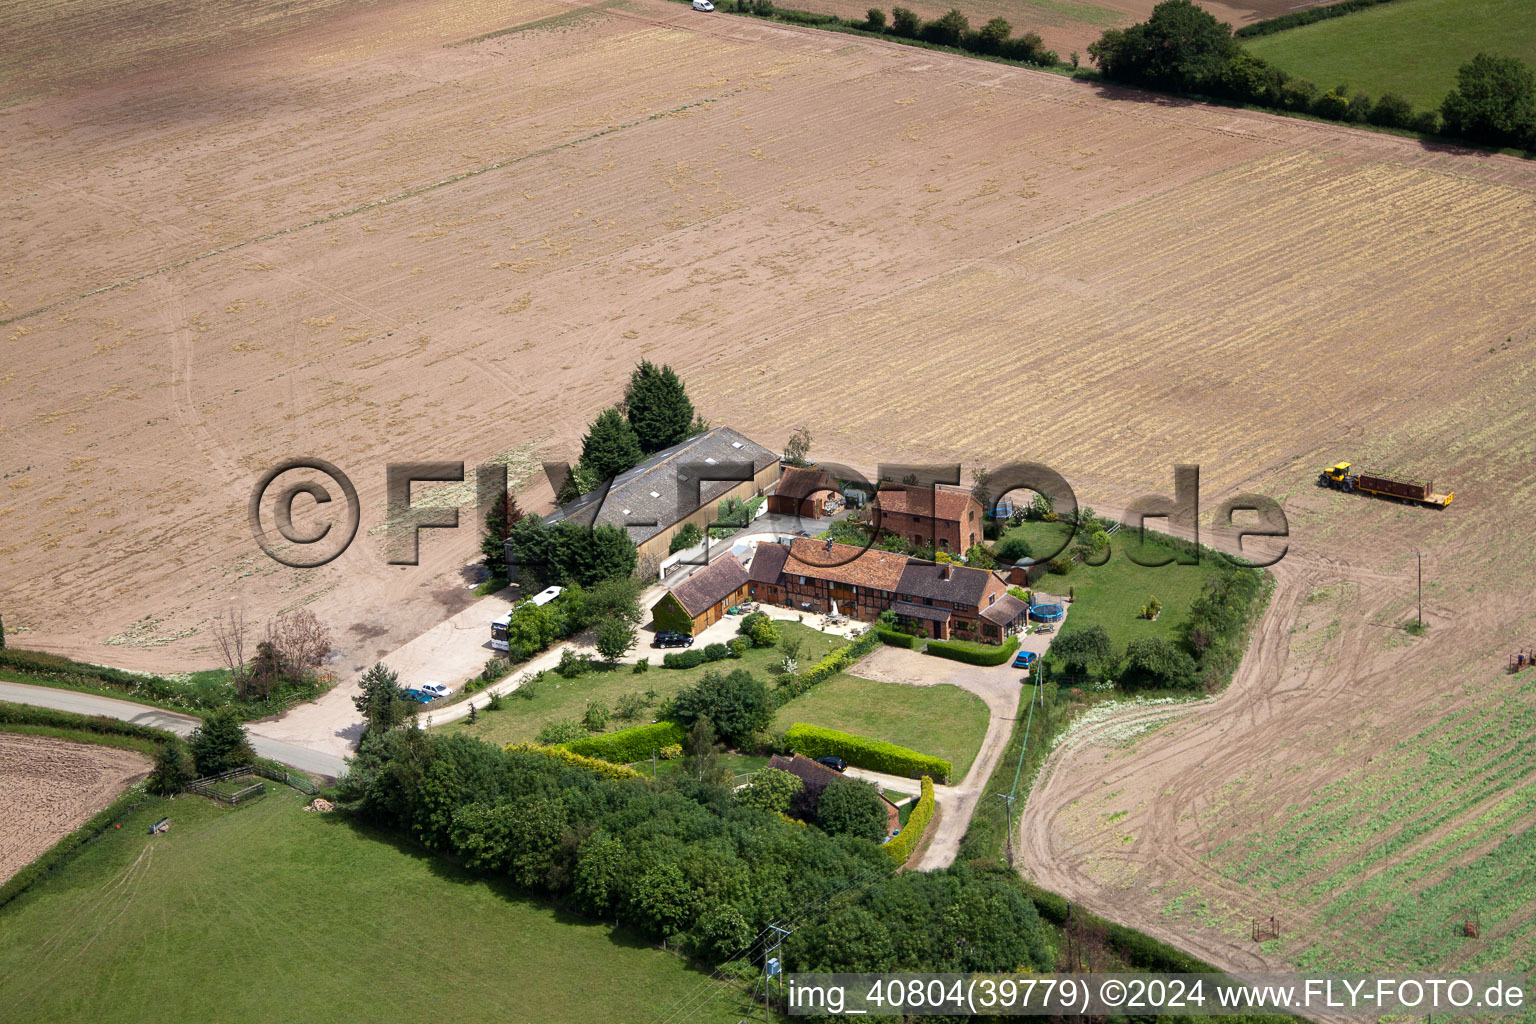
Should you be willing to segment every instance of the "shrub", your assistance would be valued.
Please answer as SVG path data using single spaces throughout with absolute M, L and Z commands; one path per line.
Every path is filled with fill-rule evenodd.
M 1010 637 L 1005 643 L 998 645 L 967 643 L 963 641 L 929 641 L 925 649 L 925 653 L 974 665 L 990 666 L 1001 665 L 1012 658 L 1018 647 L 1020 640 L 1016 637 Z
M 1437 134 L 1441 127 L 1439 111 L 1427 110 L 1417 113 L 1414 117 L 1410 127 L 1415 131 L 1427 134 Z
M 1333 120 L 1342 120 L 1347 116 L 1349 99 L 1335 90 L 1329 90 L 1314 100 L 1311 106 L 1311 112 L 1317 116 Z
M 1293 78 L 1286 81 L 1281 87 L 1279 95 L 1279 104 L 1285 109 L 1296 111 L 1305 111 L 1311 108 L 1319 91 L 1315 84 L 1304 79 Z
M 637 632 L 635 625 L 619 617 L 605 620 L 599 628 L 595 646 L 604 659 L 611 663 L 616 662 L 625 655 L 636 642 Z
M 996 547 L 995 557 L 1000 562 L 1006 565 L 1011 565 L 1022 559 L 1031 557 L 1032 552 L 1028 543 L 1022 536 L 1013 535 L 1000 542 Z
M 612 715 L 606 702 L 598 700 L 589 702 L 585 708 L 582 720 L 582 725 L 591 732 L 600 732 L 606 728 Z
M 704 655 L 707 660 L 712 662 L 721 660 L 729 656 L 729 650 L 725 644 L 717 643 L 710 643 L 704 649 Z
M 853 836 L 879 842 L 887 835 L 888 808 L 874 784 L 840 776 L 827 785 L 822 791 L 816 805 L 816 824 L 829 834 Z
M 906 38 L 917 38 L 921 29 L 922 22 L 913 11 L 903 7 L 893 7 L 892 12 L 892 34 Z
M 559 675 L 566 679 L 576 678 L 587 673 L 592 670 L 593 660 L 590 655 L 584 652 L 578 653 L 568 647 L 562 650 L 560 660 L 556 670 Z
M 741 805 L 786 815 L 803 788 L 803 782 L 794 774 L 778 769 L 766 768 L 753 775 L 750 784 L 736 791 L 735 800 Z
M 576 754 L 569 750 L 556 746 L 529 744 L 509 744 L 504 748 L 507 753 L 521 752 L 536 753 L 562 762 L 570 767 L 577 768 L 611 779 L 622 780 L 641 778 L 640 773 L 629 767 Z
M 1157 618 L 1162 608 L 1161 602 L 1154 595 L 1149 597 L 1148 603 L 1142 606 L 1140 613 L 1141 618 L 1149 620 L 1153 620 Z
M 1049 648 L 1049 657 L 1074 675 L 1100 674 L 1111 670 L 1117 662 L 1111 640 L 1106 630 L 1097 624 L 1073 629 L 1060 635 Z
M 649 758 L 653 751 L 660 751 L 663 759 L 667 759 L 665 752 L 671 746 L 680 746 L 686 730 L 676 721 L 663 721 L 621 730 L 606 734 L 578 739 L 562 744 L 564 748 L 576 754 L 620 764 L 628 764 Z
M 734 659 L 739 659 L 743 657 L 746 651 L 752 647 L 752 643 L 747 637 L 734 637 L 726 643 L 729 656 Z
M 178 739 L 161 744 L 156 754 L 153 770 L 146 783 L 148 791 L 161 795 L 170 795 L 178 792 L 188 783 L 197 777 L 196 766 L 187 744 Z
M 501 710 L 503 706 L 503 698 L 501 694 L 493 691 L 488 695 L 486 707 L 487 711 Z
M 1197 681 L 1196 664 L 1187 652 L 1162 637 L 1143 637 L 1131 641 L 1126 650 L 1126 662 L 1120 681 L 1124 689 L 1159 688 L 1189 688 L 1195 686 Z
M 878 636 L 883 644 L 909 649 L 915 649 L 920 641 L 920 637 L 877 627 L 873 630 Z
M 1368 120 L 1371 124 L 1384 127 L 1407 128 L 1413 123 L 1414 113 L 1411 102 L 1398 94 L 1389 92 L 1384 94 L 1375 103 L 1368 116 Z
M 588 730 L 578 721 L 574 719 L 565 719 L 546 724 L 536 736 L 536 741 L 539 745 L 548 746 L 567 743 L 585 737 Z
M 1348 110 L 1345 117 L 1348 122 L 1358 124 L 1368 122 L 1373 105 L 1369 96 L 1363 93 L 1357 93 L 1350 97 Z
M 637 674 L 641 674 L 647 672 L 650 666 L 649 661 L 649 656 L 640 658 L 632 665 L 632 673 Z
M 643 695 L 636 693 L 630 693 L 622 696 L 617 700 L 614 712 L 615 717 L 624 721 L 634 721 L 647 706 Z
M 922 25 L 921 38 L 925 41 L 936 44 L 956 47 L 960 46 L 962 39 L 969 30 L 968 21 L 958 9 L 952 9 L 941 17 Z
M 947 781 L 954 769 L 951 762 L 884 741 L 803 723 L 794 723 L 785 733 L 784 742 L 797 752 L 812 758 L 833 755 L 841 757 L 857 767 L 913 778 L 928 774 L 941 782 Z
M 867 10 L 865 25 L 866 30 L 873 32 L 884 32 L 887 20 L 884 11 L 878 8 L 871 8 Z
M 704 663 L 705 655 L 703 651 L 689 649 L 684 651 L 667 653 L 663 658 L 663 666 L 669 668 L 684 669 L 693 668 Z
M 975 48 L 977 52 L 994 55 L 1001 54 L 1005 45 L 1011 34 L 1011 24 L 1001 17 L 995 17 L 987 22 L 977 34 Z
M 658 749 L 658 756 L 663 760 L 675 760 L 680 759 L 683 755 L 683 749 L 681 743 L 672 743 Z
M 686 524 L 674 535 L 669 544 L 669 554 L 674 554 L 682 550 L 698 545 L 703 539 L 703 530 L 696 524 L 691 522 Z
M 897 865 L 905 864 L 922 838 L 934 811 L 935 799 L 933 779 L 924 774 L 921 784 L 921 794 L 906 823 L 895 838 L 885 845 L 884 849 Z
M 747 637 L 754 648 L 771 648 L 778 643 L 780 635 L 772 619 L 764 613 L 754 612 L 745 617 L 739 631 Z
M 1047 567 L 1049 572 L 1056 575 L 1066 575 L 1071 571 L 1073 563 L 1069 556 L 1059 556 L 1050 560 Z

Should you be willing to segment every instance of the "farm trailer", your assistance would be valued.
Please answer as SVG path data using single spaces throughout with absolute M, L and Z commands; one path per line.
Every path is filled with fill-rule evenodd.
M 1320 486 L 1351 493 L 1358 492 L 1428 507 L 1443 509 L 1453 500 L 1454 492 L 1442 494 L 1434 492 L 1432 483 L 1399 480 L 1368 474 L 1351 472 L 1351 463 L 1341 462 L 1321 472 L 1318 481 Z

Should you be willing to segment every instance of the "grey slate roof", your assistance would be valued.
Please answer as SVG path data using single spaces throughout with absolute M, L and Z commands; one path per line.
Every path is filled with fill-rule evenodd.
M 980 617 L 999 626 L 1007 627 L 1027 611 L 1027 604 L 1010 594 L 1005 594 L 992 604 L 980 612 Z
M 907 598 L 916 597 L 962 604 L 974 608 L 978 606 L 987 588 L 989 575 L 986 571 L 953 564 L 949 579 L 944 578 L 942 566 L 929 562 L 910 560 L 903 571 L 896 589 L 897 595 Z
M 600 487 L 559 508 L 546 519 L 549 524 L 568 520 L 588 525 L 612 525 L 625 527 L 631 540 L 638 545 L 665 531 L 734 487 L 777 462 L 779 456 L 728 427 L 717 427 L 662 451 L 614 478 L 608 488 Z
M 914 619 L 941 622 L 948 621 L 951 617 L 950 609 L 917 604 L 907 601 L 894 601 L 891 608 L 896 615 Z
M 764 542 L 758 545 L 750 566 L 750 579 L 753 583 L 776 584 L 780 583 L 781 573 L 790 553 L 788 545 Z

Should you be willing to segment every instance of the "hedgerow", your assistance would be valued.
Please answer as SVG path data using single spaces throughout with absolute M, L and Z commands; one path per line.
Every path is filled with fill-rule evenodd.
M 974 665 L 993 666 L 1002 664 L 1010 659 L 1015 653 L 1019 645 L 1018 637 L 1010 637 L 1006 643 L 999 645 L 989 645 L 973 644 L 961 641 L 929 641 L 925 649 L 925 653 Z
M 881 642 L 887 645 L 911 649 L 916 649 L 921 638 L 913 635 L 876 628 L 872 630 L 879 636 Z
M 870 770 L 909 777 L 929 775 L 945 783 L 954 771 L 950 761 L 922 753 L 888 742 L 803 723 L 794 723 L 785 733 L 785 743 L 799 753 L 812 758 L 833 755 L 841 757 L 853 765 Z
M 907 822 L 900 833 L 883 847 L 896 864 L 901 865 L 906 863 L 919 841 L 920 842 L 933 813 L 935 803 L 934 786 L 932 777 L 924 775 L 921 781 L 921 793 L 917 804 L 910 814 Z
M 585 770 L 609 779 L 620 780 L 640 778 L 640 773 L 624 765 L 581 755 L 559 746 L 542 746 L 535 744 L 508 744 L 504 749 L 508 753 L 535 753 L 560 761 L 569 766 Z
M 80 827 L 62 839 L 47 851 L 27 865 L 0 886 L 0 907 L 13 900 L 34 883 L 62 864 L 81 847 L 141 805 L 157 798 L 145 792 L 142 786 L 136 785 Z
M 780 707 L 849 666 L 872 651 L 882 641 L 877 631 L 872 628 L 852 642 L 829 653 L 813 666 L 805 671 L 781 677 L 774 691 L 775 704 Z
M 573 741 L 562 745 L 564 749 L 578 755 L 624 765 L 649 758 L 654 750 L 661 750 L 675 744 L 680 745 L 685 737 L 684 727 L 675 721 L 661 721 Z

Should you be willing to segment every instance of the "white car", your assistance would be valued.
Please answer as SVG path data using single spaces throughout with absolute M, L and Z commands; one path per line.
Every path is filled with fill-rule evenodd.
M 697 11 L 710 12 L 714 11 L 715 7 L 711 0 L 692 0 L 692 8 Z
M 439 682 L 425 682 L 416 687 L 420 691 L 431 695 L 436 698 L 440 698 L 448 696 L 451 692 L 451 688 Z

